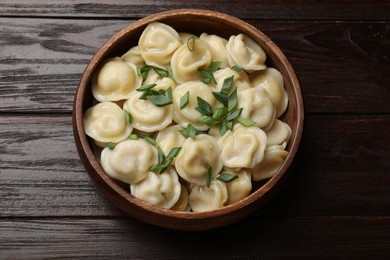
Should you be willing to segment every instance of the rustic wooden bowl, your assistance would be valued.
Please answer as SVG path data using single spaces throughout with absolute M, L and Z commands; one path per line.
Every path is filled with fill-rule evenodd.
M 74 99 L 73 116 L 73 130 L 78 151 L 85 168 L 97 186 L 113 204 L 130 215 L 138 219 L 151 224 L 167 228 L 181 230 L 205 230 L 224 226 L 244 218 L 258 209 L 272 198 L 285 178 L 297 152 L 302 133 L 304 113 L 302 97 L 298 81 L 294 72 L 288 61 L 280 49 L 265 35 L 254 27 L 243 21 L 231 16 L 213 11 L 189 9 L 181 9 L 164 12 L 149 16 L 132 23 L 117 33 L 102 46 L 91 60 L 82 76 Z M 257 186 L 253 192 L 246 198 L 236 203 L 214 211 L 197 213 L 193 212 L 179 212 L 163 209 L 146 203 L 134 197 L 117 182 L 106 175 L 94 154 L 90 141 L 86 135 L 83 126 L 83 112 L 92 105 L 91 82 L 91 75 L 103 60 L 110 57 L 119 56 L 124 53 L 131 47 L 138 44 L 138 40 L 145 27 L 150 23 L 156 21 L 165 23 L 180 31 L 188 32 L 198 35 L 205 32 L 227 38 L 231 35 L 241 33 L 248 35 L 262 47 L 267 55 L 267 65 L 279 70 L 283 75 L 289 98 L 289 106 L 282 119 L 289 124 L 292 129 L 292 135 L 287 148 L 289 154 L 279 171 L 270 179 Z

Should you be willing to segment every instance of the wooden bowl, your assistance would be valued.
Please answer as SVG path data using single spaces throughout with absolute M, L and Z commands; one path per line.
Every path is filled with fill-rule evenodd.
M 73 127 L 75 140 L 79 154 L 86 170 L 97 186 L 113 204 L 130 215 L 142 221 L 162 227 L 180 230 L 206 230 L 224 226 L 244 218 L 258 209 L 272 198 L 285 178 L 297 152 L 302 133 L 304 113 L 302 97 L 298 81 L 294 72 L 288 61 L 280 49 L 265 35 L 257 29 L 249 24 L 232 16 L 212 11 L 191 9 L 180 9 L 155 14 L 132 23 L 117 33 L 103 45 L 93 57 L 82 76 L 75 96 L 73 110 Z M 205 32 L 227 38 L 231 35 L 241 33 L 248 35 L 262 47 L 267 55 L 267 65 L 276 68 L 282 73 L 289 98 L 289 105 L 282 118 L 292 128 L 292 135 L 287 148 L 289 153 L 283 165 L 273 177 L 260 185 L 247 197 L 236 203 L 217 210 L 206 212 L 179 212 L 160 208 L 146 203 L 134 197 L 117 182 L 106 175 L 94 154 L 92 147 L 83 127 L 83 112 L 92 105 L 91 76 L 94 71 L 106 58 L 123 55 L 129 48 L 138 44 L 138 40 L 143 30 L 150 22 L 164 22 L 179 31 L 189 32 L 198 35 Z

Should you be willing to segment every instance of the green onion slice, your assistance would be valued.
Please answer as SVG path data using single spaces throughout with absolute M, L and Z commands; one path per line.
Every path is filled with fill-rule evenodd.
M 225 173 L 220 174 L 216 179 L 225 183 L 228 183 L 238 178 L 240 176 L 231 173 L 229 172 L 223 172 Z

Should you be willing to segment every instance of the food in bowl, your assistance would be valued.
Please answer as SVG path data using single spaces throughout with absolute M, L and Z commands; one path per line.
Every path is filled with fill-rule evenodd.
M 119 57 L 111 57 L 105 60 L 93 74 L 91 90 L 96 103 L 84 112 L 84 132 L 93 140 L 102 167 L 107 175 L 129 186 L 131 195 L 152 205 L 171 210 L 200 212 L 216 210 L 235 203 L 248 196 L 252 190 L 252 183 L 273 177 L 288 155 L 286 147 L 291 135 L 291 127 L 280 119 L 288 105 L 288 97 L 281 72 L 266 65 L 266 53 L 254 40 L 244 34 L 231 35 L 228 39 L 212 34 L 203 33 L 196 35 L 185 32 L 178 32 L 167 24 L 153 21 L 144 29 L 136 46 L 132 46 Z

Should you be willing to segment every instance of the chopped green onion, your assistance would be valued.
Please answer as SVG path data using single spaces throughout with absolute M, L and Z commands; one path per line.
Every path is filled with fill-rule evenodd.
M 139 139 L 137 135 L 138 134 L 131 134 L 129 138 L 129 140 L 138 140 Z
M 233 110 L 237 105 L 238 101 L 237 100 L 237 88 L 235 88 L 232 93 L 231 92 L 229 96 L 228 97 L 228 110 L 229 112 L 233 111 Z
M 186 94 L 183 95 L 180 100 L 180 110 L 181 110 L 187 106 L 189 102 L 189 91 L 187 91 Z
M 213 114 L 211 105 L 205 100 L 198 96 L 197 98 L 198 106 L 198 107 L 194 108 L 203 115 L 212 116 L 212 113 Z
M 125 120 L 128 125 L 131 125 L 133 121 L 133 118 L 130 112 L 128 112 L 125 108 L 124 110 L 124 114 Z
M 228 108 L 226 107 L 220 107 L 216 109 L 213 114 L 212 118 L 216 119 L 220 119 L 224 117 L 228 114 Z
M 218 92 L 212 92 L 214 96 L 219 102 L 225 106 L 227 106 L 228 99 L 228 95 L 226 93 Z
M 169 78 L 174 81 L 175 81 L 175 79 L 173 73 L 172 68 L 169 68 L 168 71 Z
M 142 92 L 146 92 L 146 91 L 150 90 L 156 86 L 158 84 L 147 84 L 149 85 L 145 85 L 141 87 L 136 89 L 136 91 Z
M 144 140 L 148 142 L 153 145 L 157 144 L 156 143 L 156 141 L 152 138 L 148 136 L 144 136 Z
M 187 127 L 180 130 L 179 131 L 184 137 L 189 138 L 193 138 L 193 140 L 198 133 L 197 129 L 191 124 L 188 124 Z
M 249 118 L 240 118 L 242 119 L 238 119 L 238 122 L 242 125 L 246 127 L 248 127 L 252 126 L 256 124 L 256 122 L 255 122 Z
M 107 147 L 111 150 L 113 150 L 115 148 L 115 144 L 111 142 L 107 142 L 109 143 L 106 143 L 106 147 Z
M 170 88 L 166 89 L 164 94 L 171 102 L 173 100 L 172 87 L 168 87 Z
M 153 70 L 161 77 L 168 77 L 168 71 L 155 67 L 153 67 Z
M 224 79 L 224 80 L 221 90 L 222 93 L 228 93 L 231 88 L 233 84 L 233 81 L 234 75 L 233 75 L 229 77 Z
M 160 174 L 164 173 L 171 164 L 173 162 L 173 158 L 167 158 L 167 159 L 162 166 L 161 171 L 160 169 Z
M 191 36 L 193 37 L 189 37 L 187 40 L 187 47 L 190 52 L 193 52 L 195 47 L 195 37 Z
M 245 70 L 243 68 L 237 65 L 235 65 L 231 67 L 231 69 L 237 71 L 238 72 L 242 72 L 240 71 Z
M 149 65 L 146 65 L 142 67 L 142 69 L 141 67 L 139 71 L 141 76 L 142 76 L 143 80 L 144 81 L 145 81 L 148 75 L 148 73 L 153 67 Z M 138 74 L 138 69 L 137 72 Z
M 204 115 L 199 118 L 197 118 L 197 122 L 198 121 L 209 126 L 214 126 L 220 123 L 220 121 L 209 116 L 205 115 Z
M 226 123 L 227 129 L 232 131 L 233 129 L 233 125 L 234 127 L 233 122 L 234 121 L 226 121 Z
M 165 106 L 171 104 L 172 104 L 172 100 L 168 97 L 164 95 L 149 95 L 151 96 L 147 96 L 146 98 L 155 105 L 159 107 Z
M 225 173 L 220 174 L 216 179 L 225 183 L 228 183 L 238 178 L 240 176 L 231 173 L 229 172 L 223 172 Z
M 149 169 L 149 171 L 151 171 L 155 173 L 159 173 L 163 167 L 163 165 L 159 164 L 158 164 L 151 166 Z
M 160 147 L 157 147 L 158 153 L 158 162 L 159 164 L 163 164 L 165 160 L 165 156 L 163 152 Z
M 212 175 L 212 167 L 209 167 L 207 171 L 206 182 L 206 186 L 209 187 L 210 187 Z
M 220 131 L 220 135 L 222 136 L 229 130 L 227 126 L 227 121 L 225 120 L 223 120 L 221 125 L 219 129 Z
M 142 72 L 140 67 L 137 67 L 137 75 L 140 76 L 141 76 Z
M 241 112 L 242 112 L 243 108 L 239 108 L 241 109 L 235 110 L 228 115 L 226 119 L 228 122 L 233 120 L 240 116 Z
M 167 158 L 173 158 L 177 156 L 181 149 L 181 147 L 175 147 L 171 149 L 167 156 Z
M 215 61 L 211 63 L 207 69 L 208 71 L 213 72 L 217 71 L 222 63 L 221 61 Z
M 201 75 L 202 75 L 203 79 L 202 81 L 206 84 L 210 83 L 210 82 L 214 84 L 218 84 L 217 83 L 212 73 L 213 72 L 211 72 L 207 70 L 198 70 Z

